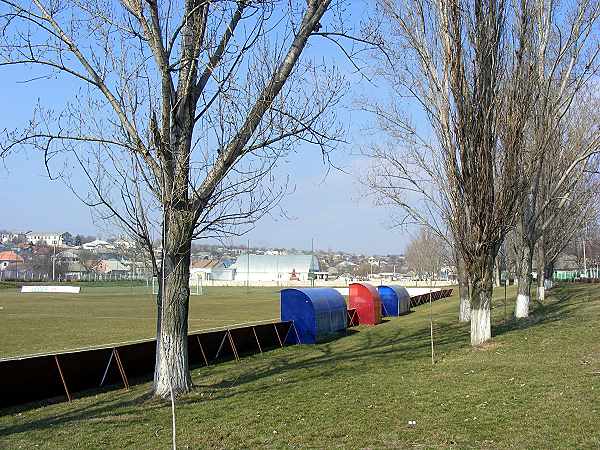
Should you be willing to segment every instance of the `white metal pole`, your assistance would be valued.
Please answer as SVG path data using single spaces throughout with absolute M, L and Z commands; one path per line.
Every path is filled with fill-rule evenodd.
M 250 282 L 249 278 L 250 270 L 250 254 L 249 241 L 248 239 L 247 248 L 247 287 L 249 290 Z
M 584 272 L 584 277 L 587 278 L 587 270 L 586 251 L 586 246 L 585 237 L 583 240 L 583 254 Z
M 54 282 L 55 280 L 55 268 L 56 250 L 56 244 L 54 244 L 54 254 L 52 260 L 52 268 L 53 274 L 52 278 Z

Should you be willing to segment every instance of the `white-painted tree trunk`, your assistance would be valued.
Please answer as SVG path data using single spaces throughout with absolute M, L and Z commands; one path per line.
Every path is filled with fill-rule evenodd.
M 470 322 L 470 316 L 471 306 L 469 297 L 470 295 L 470 289 L 467 274 L 464 267 L 464 264 L 460 258 L 457 258 L 458 279 L 459 295 L 460 302 L 459 307 L 459 322 Z
M 537 287 L 537 297 L 538 301 L 543 302 L 545 299 L 545 288 L 543 285 Z M 542 282 L 543 284 L 543 281 Z
M 166 237 L 165 254 L 160 282 L 161 286 L 157 325 L 157 349 L 153 391 L 154 396 L 166 399 L 170 397 L 172 392 L 175 397 L 191 391 L 193 386 L 189 370 L 188 349 L 189 276 L 191 245 L 185 241 L 185 234 L 181 233 L 182 227 L 176 225 L 184 223 L 183 214 L 173 212 L 171 226 L 167 228 Z
M 491 332 L 490 311 L 489 304 L 488 307 L 474 308 L 471 309 L 471 345 L 476 346 L 480 345 L 491 339 Z
M 192 383 L 189 370 L 187 351 L 187 335 L 184 340 L 178 334 L 170 335 L 164 331 L 160 337 L 160 345 L 158 345 L 159 355 L 157 359 L 158 363 L 155 369 L 154 395 L 166 399 L 171 396 L 171 388 L 175 396 L 189 392 L 192 388 Z
M 483 276 L 479 280 L 471 282 L 471 346 L 478 346 L 491 339 L 491 302 L 493 291 L 493 258 L 484 268 Z
M 529 309 L 530 297 L 529 295 L 518 293 L 517 297 L 515 309 L 515 317 L 520 318 L 524 318 L 528 317 Z
M 494 274 L 494 286 L 496 287 L 500 287 L 501 285 L 500 267 L 500 263 L 499 258 L 497 255 L 495 259 Z
M 544 302 L 545 298 L 546 267 L 545 260 L 545 243 L 542 235 L 538 241 L 537 248 L 538 252 L 537 253 L 537 298 L 538 302 Z
M 521 256 L 521 260 L 519 264 L 518 283 L 518 293 L 515 308 L 515 317 L 520 318 L 524 318 L 528 317 L 530 300 L 532 262 L 532 250 L 526 245 L 524 245 Z

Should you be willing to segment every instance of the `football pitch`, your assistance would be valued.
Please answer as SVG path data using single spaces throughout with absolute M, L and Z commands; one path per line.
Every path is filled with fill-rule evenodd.
M 80 294 L 46 294 L 40 293 L 22 294 L 15 288 L 0 289 L 0 359 L 24 355 L 69 350 L 85 347 L 98 346 L 156 337 L 156 300 L 150 288 L 138 286 L 132 287 L 89 287 L 83 286 Z M 206 287 L 203 295 L 190 296 L 189 331 L 195 331 L 250 322 L 279 318 L 279 288 Z

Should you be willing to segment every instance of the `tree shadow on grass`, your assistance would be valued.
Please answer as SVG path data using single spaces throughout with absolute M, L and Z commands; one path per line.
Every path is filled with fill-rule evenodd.
M 48 415 L 40 419 L 36 419 L 31 422 L 4 427 L 0 426 L 0 437 L 20 433 L 25 433 L 71 423 L 84 422 L 90 420 L 100 420 L 104 419 L 109 422 L 111 417 L 116 422 L 124 422 L 118 417 L 126 414 L 132 417 L 136 418 L 141 415 L 141 410 L 142 406 L 146 410 L 153 405 L 147 405 L 149 396 L 147 392 L 132 398 L 130 393 L 126 391 L 113 391 L 110 396 L 106 394 L 103 399 L 93 403 L 88 399 L 89 403 L 77 402 L 62 405 L 64 411 Z M 9 414 L 18 414 L 17 410 L 10 410 Z M 127 411 L 120 411 L 125 407 Z M 169 407 L 165 402 L 164 407 Z
M 514 316 L 504 323 L 493 326 L 492 331 L 493 336 L 499 336 L 514 331 L 526 329 L 567 319 L 573 317 L 581 309 L 590 303 L 583 297 L 588 296 L 588 291 L 578 292 L 574 292 L 570 289 L 568 290 L 556 288 L 552 292 L 549 300 L 543 303 L 538 300 L 531 302 L 534 306 L 530 312 L 529 317 L 520 319 L 515 318 Z
M 200 383 L 198 387 L 212 392 L 211 399 L 221 399 L 242 394 L 265 392 L 278 387 L 277 383 L 269 384 L 256 382 L 271 379 L 292 372 L 304 369 L 300 378 L 286 379 L 285 385 L 310 382 L 311 379 L 321 378 L 346 372 L 350 375 L 356 375 L 358 366 L 362 370 L 369 366 L 375 366 L 393 361 L 412 361 L 421 360 L 429 365 L 431 343 L 429 327 L 407 334 L 395 329 L 395 333 L 386 333 L 384 337 L 378 333 L 361 333 L 359 342 L 352 343 L 352 347 L 340 351 L 333 345 L 321 345 L 311 348 L 310 354 L 290 349 L 270 359 L 268 364 L 252 368 L 234 376 L 230 379 L 225 379 L 212 383 Z M 438 352 L 448 351 L 449 349 L 468 345 L 464 326 L 444 323 L 436 325 L 436 335 L 435 344 Z

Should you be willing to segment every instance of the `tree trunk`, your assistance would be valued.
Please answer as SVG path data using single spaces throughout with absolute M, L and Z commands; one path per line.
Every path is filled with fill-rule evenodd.
M 190 291 L 189 286 L 191 242 L 185 228 L 180 225 L 185 222 L 184 213 L 175 211 L 167 216 L 166 230 L 164 244 L 164 258 L 159 283 L 162 285 L 159 290 L 161 297 L 159 301 L 157 319 L 157 349 L 153 392 L 155 396 L 165 398 L 169 397 L 172 391 L 174 396 L 189 392 L 192 388 L 188 357 L 188 312 Z
M 532 252 L 530 247 L 523 241 L 523 245 L 521 257 L 518 274 L 518 292 L 515 310 L 515 317 L 520 318 L 528 317 L 529 310 L 531 282 L 532 260 Z
M 458 282 L 460 303 L 459 308 L 459 322 L 469 322 L 471 313 L 470 302 L 470 290 L 468 278 L 464 265 L 462 258 L 458 257 L 456 258 L 457 264 L 457 268 Z
M 471 282 L 471 346 L 478 346 L 491 339 L 491 302 L 493 290 L 493 275 L 494 263 L 491 257 L 487 268 L 485 268 L 483 276 L 478 279 Z
M 538 244 L 537 265 L 537 297 L 538 301 L 543 302 L 545 299 L 545 281 L 546 277 L 545 268 L 545 252 L 543 236 L 539 238 Z
M 494 275 L 494 287 L 500 287 L 501 283 L 501 274 L 499 257 L 498 256 L 495 258 Z
M 554 261 L 547 263 L 547 265 L 545 268 L 546 279 L 548 279 L 550 288 L 554 287 L 553 286 L 553 282 L 554 266 L 555 265 Z
M 461 282 L 459 279 L 459 293 L 460 297 L 459 316 L 459 322 L 469 322 L 471 317 L 470 290 L 468 281 L 466 282 Z

